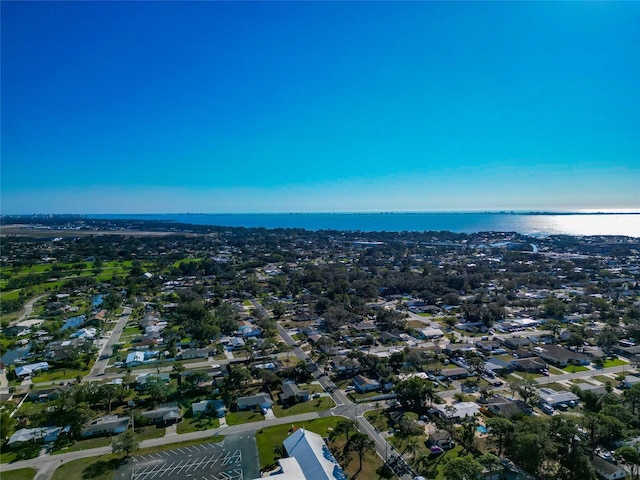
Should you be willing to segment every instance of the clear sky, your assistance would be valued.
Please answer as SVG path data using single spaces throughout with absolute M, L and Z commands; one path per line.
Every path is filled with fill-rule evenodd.
M 375 2 L 230 2 L 1 2 L 1 15 L 1 187 L 2 213 L 278 212 L 360 211 L 640 209 L 640 2 L 499 2 L 495 3 Z

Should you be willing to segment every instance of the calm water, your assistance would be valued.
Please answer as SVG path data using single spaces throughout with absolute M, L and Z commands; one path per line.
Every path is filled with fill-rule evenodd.
M 543 236 L 556 234 L 577 235 L 621 235 L 640 237 L 640 213 L 582 214 L 522 214 L 500 213 L 329 213 L 327 214 L 170 214 L 92 215 L 93 218 L 110 219 L 129 219 L 164 220 L 190 224 L 238 227 L 289 228 L 301 228 L 309 230 L 348 230 L 371 231 L 450 231 L 458 233 L 470 233 L 484 231 L 515 232 L 528 235 Z

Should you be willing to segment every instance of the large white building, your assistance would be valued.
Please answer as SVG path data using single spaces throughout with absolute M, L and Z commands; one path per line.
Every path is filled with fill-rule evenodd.
M 317 434 L 304 429 L 298 429 L 282 442 L 289 457 L 279 460 L 281 472 L 268 477 L 274 480 L 348 480 L 346 475 L 329 450 L 321 436 Z

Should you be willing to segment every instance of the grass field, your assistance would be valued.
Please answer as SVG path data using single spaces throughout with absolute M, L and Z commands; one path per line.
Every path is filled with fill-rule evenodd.
M 77 441 L 72 444 L 61 449 L 53 452 L 53 454 L 62 454 L 95 448 L 109 446 L 115 437 L 101 437 L 82 440 Z M 165 433 L 165 428 L 157 428 L 154 426 L 148 426 L 136 430 L 136 432 L 140 441 L 156 438 L 163 437 Z
M 604 362 L 604 368 L 619 366 L 625 365 L 629 364 L 629 362 L 621 360 L 622 359 L 616 358 L 614 359 L 609 359 Z
M 35 476 L 37 472 L 33 469 L 29 468 L 17 469 L 19 470 L 7 471 L 2 473 L 2 480 L 32 480 Z
M 274 447 L 281 445 L 288 435 L 293 425 L 297 428 L 303 427 L 308 430 L 326 437 L 335 427 L 341 419 L 340 417 L 328 417 L 307 421 L 309 422 L 280 425 L 259 430 L 256 434 L 256 440 L 258 447 L 260 463 L 261 469 L 276 463 L 275 456 Z
M 589 368 L 585 366 L 577 365 L 567 365 L 569 366 L 563 368 L 564 371 L 570 373 L 575 373 L 589 370 Z
M 226 420 L 228 425 L 235 425 L 245 423 L 249 423 L 264 420 L 264 416 L 260 412 L 248 411 L 241 411 L 237 412 L 229 412 L 226 416 Z
M 335 405 L 330 397 L 321 397 L 316 399 L 311 399 L 305 402 L 301 402 L 288 407 L 282 407 L 284 406 L 273 404 L 272 409 L 276 417 L 280 417 L 300 414 L 327 410 Z
M 209 416 L 189 417 L 184 416 L 181 422 L 177 426 L 177 433 L 180 434 L 209 429 L 216 428 L 220 427 L 220 422 L 218 418 L 208 417 Z

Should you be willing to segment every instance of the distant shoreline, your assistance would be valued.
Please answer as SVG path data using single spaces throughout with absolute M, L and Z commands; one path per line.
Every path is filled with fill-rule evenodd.
M 459 211 L 379 211 L 311 212 L 156 212 L 120 213 L 61 213 L 57 214 L 43 213 L 1 214 L 0 219 L 13 217 L 22 218 L 28 217 L 37 218 L 65 217 L 84 218 L 125 218 L 135 216 L 153 216 L 176 215 L 199 216 L 209 215 L 224 216 L 261 215 L 262 216 L 283 215 L 517 215 L 532 216 L 553 215 L 557 216 L 564 215 L 640 215 L 640 210 L 628 211 L 623 210 L 617 211 L 519 211 L 493 210 L 471 211 L 461 210 Z

